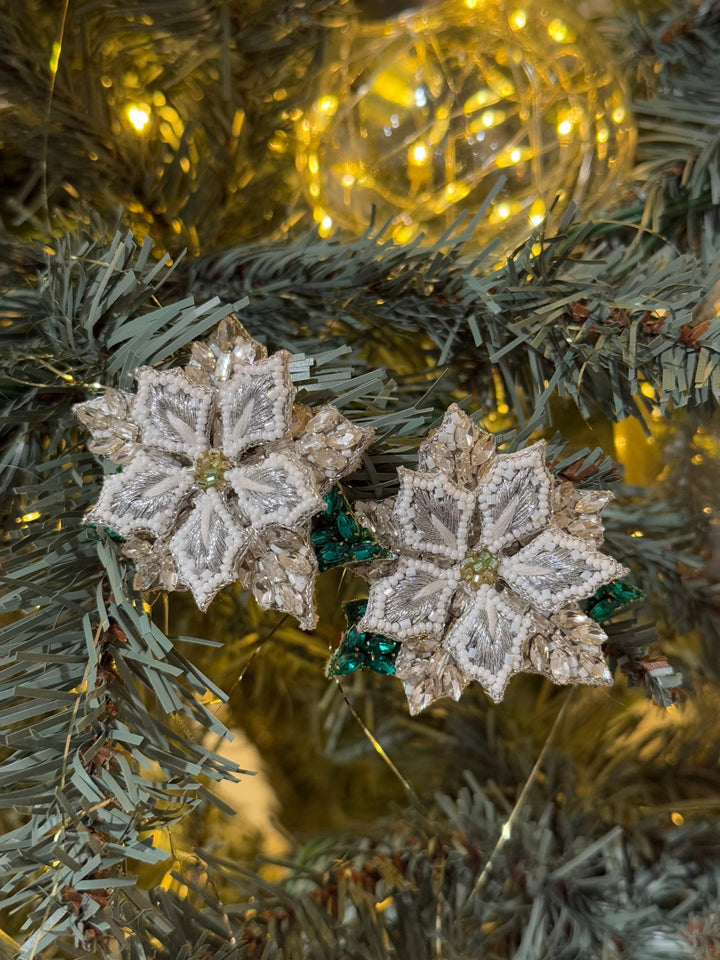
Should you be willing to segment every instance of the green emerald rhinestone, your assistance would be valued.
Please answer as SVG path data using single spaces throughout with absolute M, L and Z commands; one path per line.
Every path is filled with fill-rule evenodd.
M 460 571 L 462 579 L 475 589 L 485 584 L 492 585 L 498 580 L 498 574 L 499 560 L 487 550 L 483 549 L 469 552 L 462 561 Z
M 595 593 L 585 604 L 586 613 L 596 622 L 601 623 L 611 618 L 620 610 L 644 598 L 644 592 L 631 584 L 616 580 L 599 588 Z
M 371 532 L 359 523 L 340 487 L 337 483 L 324 498 L 327 506 L 325 511 L 313 519 L 311 539 L 318 561 L 318 567 L 321 572 L 351 563 L 367 562 L 376 559 L 390 559 L 394 556 L 391 551 L 382 546 Z
M 367 598 L 349 602 L 343 606 L 348 625 L 348 629 L 343 636 L 340 645 L 333 654 L 327 666 L 327 677 L 345 676 L 360 670 L 369 670 L 386 675 L 393 675 L 395 671 L 395 663 L 401 644 L 382 635 L 356 631 L 356 625 L 364 614 L 367 607 Z
M 122 543 L 126 540 L 121 534 L 107 527 L 102 527 L 103 531 L 111 540 Z M 97 534 L 98 528 L 96 524 L 89 524 L 88 527 L 94 531 L 93 539 L 99 542 L 101 539 Z

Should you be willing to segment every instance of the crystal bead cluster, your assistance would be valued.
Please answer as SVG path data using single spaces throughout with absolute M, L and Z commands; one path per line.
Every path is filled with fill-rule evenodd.
M 546 467 L 543 441 L 516 453 L 495 454 L 494 441 L 453 404 L 440 425 L 419 448 L 419 471 L 399 469 L 400 491 L 395 500 L 361 505 L 361 518 L 398 556 L 391 569 L 378 576 L 371 571 L 368 604 L 356 630 L 401 641 L 395 672 L 404 683 L 412 714 L 445 695 L 457 699 L 469 680 L 477 680 L 495 701 L 501 700 L 511 675 L 524 670 L 542 673 L 557 682 L 610 683 L 601 647 L 605 634 L 577 603 L 628 571 L 597 549 L 603 535 L 599 514 L 611 496 L 606 492 L 576 491 L 572 484 L 555 480 Z
M 330 404 L 314 410 L 297 403 L 289 371 L 290 354 L 282 350 L 270 357 L 234 317 L 226 319 L 209 341 L 193 343 L 190 362 L 184 369 L 138 369 L 136 394 L 108 389 L 101 397 L 76 406 L 76 415 L 91 431 L 90 449 L 122 466 L 122 471 L 106 477 L 97 503 L 87 521 L 113 530 L 125 539 L 124 552 L 136 562 L 136 588 L 189 589 L 203 611 L 222 587 L 237 581 L 251 590 L 263 607 L 291 612 L 307 630 L 316 623 L 313 593 L 317 564 L 310 540 L 310 518 L 327 508 L 323 497 L 341 477 L 356 468 L 375 431 L 352 423 Z

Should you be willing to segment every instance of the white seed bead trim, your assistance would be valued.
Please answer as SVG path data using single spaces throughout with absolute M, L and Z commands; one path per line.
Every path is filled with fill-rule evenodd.
M 159 371 L 146 367 L 137 372 L 138 391 L 133 406 L 133 416 L 141 430 L 143 443 L 146 447 L 158 449 L 192 461 L 208 448 L 211 426 L 215 408 L 215 395 L 213 390 L 193 383 L 179 370 Z
M 461 560 L 467 551 L 469 529 L 475 505 L 473 494 L 451 481 L 447 475 L 439 471 L 427 472 L 418 472 L 401 467 L 397 471 L 400 479 L 400 491 L 395 504 L 394 515 L 397 524 L 407 545 L 414 551 L 445 557 L 452 560 Z M 436 509 L 428 516 L 426 511 L 420 511 L 418 500 L 421 491 L 428 493 L 428 500 L 436 502 Z M 448 509 L 448 501 L 455 506 L 456 514 L 449 523 L 444 522 L 452 508 Z M 439 513 L 445 515 L 443 520 Z
M 88 521 L 108 527 L 125 537 L 133 533 L 150 533 L 161 539 L 174 529 L 179 510 L 194 488 L 195 481 L 189 469 L 180 464 L 175 465 L 169 458 L 158 459 L 140 452 L 123 472 L 106 477 L 97 504 L 87 517 Z
M 238 498 L 238 508 L 247 516 L 256 531 L 273 523 L 292 528 L 298 521 L 307 519 L 326 508 L 326 504 L 319 494 L 313 475 L 297 461 L 287 455 L 275 452 L 253 463 L 244 463 L 226 472 L 226 477 L 232 485 Z M 292 496 L 273 507 L 269 507 L 277 498 L 278 493 L 282 493 L 290 489 Z M 274 486 L 269 485 L 258 477 L 274 471 L 277 475 L 273 479 Z M 262 493 L 267 497 L 266 504 L 262 503 Z
M 179 575 L 190 588 L 199 608 L 204 611 L 218 591 L 224 586 L 235 581 L 238 576 L 238 563 L 247 550 L 250 542 L 249 533 L 239 525 L 228 509 L 220 493 L 212 488 L 198 496 L 191 514 L 169 543 L 169 549 L 176 562 Z M 220 569 L 211 572 L 206 558 L 203 564 L 202 549 L 211 550 L 214 545 L 207 542 L 210 538 L 208 531 L 213 521 L 217 524 L 218 518 L 222 523 L 225 545 L 220 561 Z
M 357 626 L 357 630 L 380 633 L 392 639 L 403 640 L 426 636 L 440 638 L 444 633 L 452 599 L 460 583 L 459 567 L 443 568 L 429 562 L 404 557 L 399 562 L 396 572 L 388 577 L 375 581 L 370 587 L 366 613 Z M 388 608 L 395 599 L 405 596 L 405 608 L 392 618 Z M 429 596 L 433 597 L 432 607 L 427 613 L 416 609 L 414 617 L 412 606 Z M 415 577 L 425 583 L 413 590 Z
M 289 354 L 285 351 L 279 351 L 268 359 L 240 365 L 232 377 L 218 386 L 218 395 L 221 418 L 222 450 L 228 457 L 236 459 L 251 447 L 261 443 L 271 443 L 289 435 L 292 406 L 295 393 L 288 370 Z M 242 405 L 242 411 L 238 417 L 238 404 Z
M 627 574 L 628 570 L 612 558 L 597 551 L 592 543 L 566 534 L 551 527 L 542 533 L 514 555 L 503 560 L 499 568 L 499 574 L 513 590 L 530 602 L 543 613 L 551 613 L 574 601 L 591 596 L 598 587 Z
M 552 489 L 552 479 L 545 465 L 545 445 L 543 440 L 523 450 L 509 454 L 498 454 L 488 466 L 479 483 L 477 493 L 477 506 L 482 519 L 481 544 L 494 554 L 500 553 L 506 547 L 544 529 L 549 523 L 551 516 L 550 498 Z M 532 480 L 523 487 L 516 489 L 519 477 L 528 473 Z
M 479 681 L 490 697 L 496 702 L 501 701 L 510 677 L 522 669 L 526 642 L 535 627 L 532 619 L 506 601 L 493 587 L 485 585 L 479 588 L 461 616 L 448 632 L 443 641 L 443 646 L 450 651 L 466 675 Z M 477 641 L 484 637 L 486 642 L 484 650 L 477 650 Z M 474 642 L 474 656 L 469 649 Z M 493 669 L 487 662 L 493 662 Z

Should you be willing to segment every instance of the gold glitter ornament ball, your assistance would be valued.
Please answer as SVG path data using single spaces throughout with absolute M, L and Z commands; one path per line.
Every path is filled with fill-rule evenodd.
M 451 0 L 377 24 L 351 23 L 338 31 L 319 81 L 317 97 L 297 125 L 297 160 L 322 236 L 339 226 L 359 233 L 368 226 L 374 205 L 378 225 L 392 218 L 391 234 L 404 243 L 422 232 L 435 238 L 465 210 L 473 216 L 481 207 L 502 174 L 506 179 L 474 235 L 482 241 L 502 233 L 507 244 L 527 237 L 559 196 L 552 223 L 573 200 L 586 215 L 591 208 L 612 204 L 612 193 L 632 162 L 635 131 L 620 70 L 596 30 L 563 6 L 542 0 Z

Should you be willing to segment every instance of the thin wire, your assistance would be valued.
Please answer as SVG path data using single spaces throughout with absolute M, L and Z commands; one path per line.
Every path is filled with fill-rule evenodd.
M 470 904 L 479 891 L 483 888 L 489 878 L 497 856 L 510 838 L 514 824 L 523 806 L 531 788 L 536 781 L 549 747 L 572 698 L 574 691 L 574 687 L 568 694 L 556 717 L 534 765 L 508 818 L 503 825 L 497 842 L 490 856 L 487 860 L 466 902 L 466 906 Z
M 271 640 L 276 633 L 283 625 L 288 618 L 288 614 L 285 614 L 277 624 L 272 629 L 266 637 L 259 641 L 250 657 L 248 658 L 236 680 L 227 693 L 228 700 L 232 694 L 242 681 L 245 674 L 255 659 L 267 642 Z M 216 707 L 216 713 L 224 706 L 224 702 Z
M 421 809 L 425 809 L 417 793 L 407 779 L 405 778 L 379 742 L 364 722 L 350 702 L 338 678 L 335 678 L 338 687 L 342 695 L 348 709 L 376 751 L 403 786 L 414 803 Z
M 51 225 L 49 203 L 47 175 L 48 165 L 48 151 L 49 129 L 51 115 L 57 76 L 66 27 L 70 0 L 65 0 L 61 20 L 58 38 L 53 45 L 51 64 L 51 81 L 44 127 L 41 167 L 42 175 L 42 193 L 43 205 L 45 209 L 48 229 Z

